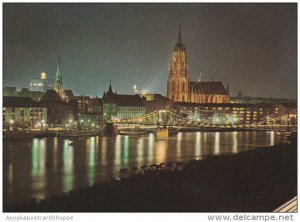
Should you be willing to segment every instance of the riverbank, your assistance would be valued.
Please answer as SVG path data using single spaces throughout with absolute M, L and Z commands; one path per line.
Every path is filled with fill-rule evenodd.
M 99 131 L 91 130 L 65 130 L 55 131 L 51 130 L 43 131 L 36 131 L 38 130 L 33 131 L 27 130 L 28 131 L 23 130 L 25 131 L 9 131 L 3 132 L 3 139 L 11 139 L 16 140 L 14 139 L 34 138 L 38 138 L 57 137 L 69 138 L 80 137 L 98 136 L 100 133 Z
M 148 170 L 143 174 L 136 174 L 120 181 L 114 180 L 110 182 L 97 183 L 92 186 L 83 187 L 63 194 L 49 197 L 41 201 L 33 200 L 9 207 L 4 207 L 4 211 L 23 212 L 178 212 L 269 212 L 297 194 L 297 145 L 294 143 L 262 148 L 239 153 L 234 155 L 209 157 L 200 161 L 191 161 L 185 164 L 181 171 L 170 171 L 166 169 Z
M 34 131 L 26 130 L 28 131 L 22 130 L 24 131 L 7 131 L 3 132 L 3 139 L 8 140 L 14 140 L 28 138 L 39 138 L 56 137 L 69 138 L 84 137 L 95 136 L 103 134 L 103 133 L 99 131 L 89 130 L 72 130 L 50 131 L 52 130 L 44 131 Z M 269 131 L 273 131 L 271 130 L 263 129 L 257 130 L 259 129 L 243 128 L 224 128 L 212 127 L 209 127 L 205 128 L 180 128 L 179 130 L 175 130 L 169 131 L 169 134 L 176 134 L 180 132 L 240 132 Z M 151 133 L 155 133 L 155 130 L 150 130 L 142 133 L 121 133 L 123 132 L 117 134 L 121 135 L 123 134 L 128 135 L 135 135 Z

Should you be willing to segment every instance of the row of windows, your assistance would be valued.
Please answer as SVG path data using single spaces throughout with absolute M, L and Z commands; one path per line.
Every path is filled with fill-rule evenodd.
M 123 118 L 131 118 L 143 115 L 145 113 L 118 113 L 118 118 L 122 119 Z
M 232 110 L 234 112 L 240 111 L 241 112 L 245 112 L 250 113 L 248 112 L 253 112 L 257 113 L 258 111 L 263 112 L 270 112 L 274 111 L 273 109 L 268 109 L 270 108 L 265 109 L 259 108 L 246 108 L 226 107 L 180 107 L 180 109 L 185 110 Z M 275 112 L 279 113 L 278 112 L 278 110 L 275 109 Z
M 121 111 L 129 111 L 127 112 L 136 111 L 143 111 L 146 109 L 143 107 L 118 107 L 118 110 Z

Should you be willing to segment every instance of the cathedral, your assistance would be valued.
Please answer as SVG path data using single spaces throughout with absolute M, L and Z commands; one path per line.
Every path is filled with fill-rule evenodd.
M 167 97 L 171 100 L 175 102 L 181 102 L 204 103 L 229 103 L 229 87 L 225 88 L 222 82 L 218 81 L 205 82 L 200 79 L 197 81 L 190 81 L 189 74 L 187 52 L 186 46 L 183 45 L 181 37 L 181 30 L 179 30 L 178 39 L 173 51 L 171 61 L 169 67 L 169 73 L 167 85 Z

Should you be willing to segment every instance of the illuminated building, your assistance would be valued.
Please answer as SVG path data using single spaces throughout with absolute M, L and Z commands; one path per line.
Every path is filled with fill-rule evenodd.
M 119 119 L 132 118 L 138 116 L 144 115 L 145 113 L 145 99 L 140 97 L 139 95 L 121 95 L 113 92 L 112 88 L 110 83 L 108 92 L 104 92 L 103 97 L 103 121 L 105 122 L 110 120 Z
M 207 121 L 208 124 L 221 125 L 231 124 L 233 125 L 237 124 L 241 125 L 250 125 L 254 123 L 265 121 L 267 117 L 274 118 L 279 117 L 288 114 L 297 114 L 297 107 L 296 103 L 281 103 L 275 104 L 269 103 L 247 104 L 234 103 L 220 104 L 207 103 L 205 104 L 183 102 L 179 102 L 174 104 L 173 108 L 176 113 L 183 115 L 187 115 L 188 117 L 198 121 Z
M 71 90 L 64 90 L 63 99 L 63 100 L 67 102 L 71 101 L 74 97 L 73 91 Z
M 41 98 L 39 102 L 40 106 L 47 107 L 48 109 L 47 115 L 48 123 L 54 126 L 62 126 L 66 123 L 71 119 L 72 121 L 74 118 L 73 105 L 74 104 L 63 101 L 56 91 L 52 89 L 53 90 L 48 90 Z
M 136 95 L 118 95 L 116 96 L 117 112 L 117 118 L 119 119 L 123 119 L 132 118 L 137 116 L 141 116 L 145 114 L 145 103 L 143 99 L 140 96 Z
M 45 72 L 41 73 L 41 77 L 40 78 L 36 78 L 30 79 L 29 90 L 31 91 L 35 91 L 46 92 L 48 90 L 53 89 L 54 85 L 54 80 L 52 79 L 47 79 L 47 76 Z
M 78 109 L 80 113 L 87 113 L 88 111 L 89 100 L 92 99 L 88 96 L 77 96 L 73 98 L 77 101 L 78 107 Z
M 152 94 L 146 93 L 148 94 L 140 95 L 140 96 L 145 98 L 146 99 L 145 106 L 145 112 L 146 114 L 152 112 L 156 110 L 166 110 L 170 109 L 171 106 L 172 108 L 173 103 L 171 100 L 159 94 Z
M 78 122 L 81 127 L 89 127 L 89 128 L 93 126 L 95 127 L 99 127 L 101 125 L 102 121 L 102 99 L 98 98 L 91 98 L 88 96 L 78 96 L 73 99 L 77 100 L 78 110 L 79 110 L 78 117 Z
M 173 52 L 171 61 L 169 67 L 169 74 L 167 84 L 167 97 L 175 102 L 182 102 L 205 103 L 229 103 L 229 88 L 225 89 L 223 83 L 218 81 L 205 82 L 200 79 L 197 81 L 190 81 L 189 77 L 188 60 L 187 51 L 186 46 L 184 46 L 181 40 L 181 32 L 179 29 L 178 41 L 175 46 Z
M 7 126 L 18 127 L 24 127 L 22 128 L 34 127 L 39 124 L 43 123 L 47 123 L 47 109 L 44 105 L 39 104 L 28 97 L 8 97 L 4 96 L 3 99 L 3 125 L 5 129 Z

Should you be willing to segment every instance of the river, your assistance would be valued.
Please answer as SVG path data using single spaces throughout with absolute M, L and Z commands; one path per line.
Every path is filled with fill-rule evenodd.
M 116 176 L 116 171 L 122 168 L 130 168 L 136 166 L 149 165 L 155 163 L 162 163 L 170 161 L 185 161 L 193 159 L 199 159 L 209 155 L 220 155 L 233 153 L 277 144 L 283 141 L 284 137 L 284 133 L 258 131 L 260 132 L 205 132 L 179 133 L 166 139 L 158 139 L 152 134 L 145 136 L 124 136 L 108 137 L 100 136 L 74 139 L 70 145 L 69 139 L 57 138 L 36 138 L 30 139 L 8 140 L 3 140 L 3 196 L 5 205 L 14 202 L 22 201 L 33 197 L 40 198 L 53 194 L 58 194 L 72 189 Z

